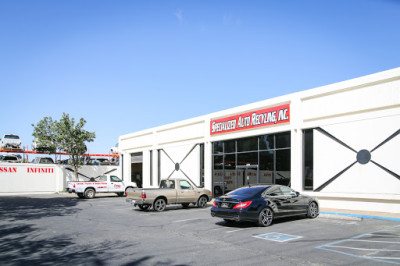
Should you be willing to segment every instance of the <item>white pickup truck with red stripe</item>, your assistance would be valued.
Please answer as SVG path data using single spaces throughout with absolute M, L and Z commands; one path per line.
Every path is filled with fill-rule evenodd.
M 127 188 L 137 188 L 137 184 L 134 182 L 129 182 L 123 181 L 116 176 L 112 175 L 105 175 L 95 178 L 90 178 L 93 180 L 87 181 L 72 181 L 68 182 L 67 187 L 67 191 L 70 193 L 76 193 L 79 198 L 85 198 L 89 199 L 94 198 L 96 193 L 117 193 L 118 196 L 125 196 Z

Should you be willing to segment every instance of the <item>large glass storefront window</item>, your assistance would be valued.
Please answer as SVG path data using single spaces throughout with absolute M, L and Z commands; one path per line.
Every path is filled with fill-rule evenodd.
M 275 153 L 276 160 L 274 161 L 276 162 L 275 169 L 276 169 L 275 174 L 275 183 L 283 185 L 290 186 L 291 162 L 291 157 L 290 155 L 291 151 L 287 149 L 283 150 L 276 150 Z
M 235 179 L 236 163 L 236 159 L 235 154 L 227 154 L 223 156 L 224 162 L 223 166 L 224 174 L 224 181 L 227 187 L 230 186 L 228 187 L 234 186 Z
M 303 130 L 303 162 L 303 178 L 304 190 L 313 190 L 313 129 L 306 129 L 308 130 Z
M 291 174 L 291 137 L 290 132 L 284 132 L 282 133 L 273 134 L 216 142 L 213 143 L 213 191 L 214 197 L 219 196 L 244 185 L 260 183 L 267 184 L 280 184 L 290 186 Z
M 259 173 L 260 183 L 265 184 L 270 184 L 274 182 L 274 177 L 273 179 L 275 169 L 274 168 L 275 164 L 274 163 L 274 153 L 273 149 L 268 151 L 260 151 L 260 156 Z
M 253 151 L 257 151 L 258 149 L 258 137 L 252 137 L 248 138 L 245 138 L 236 140 L 237 142 L 237 150 L 238 152 Z
M 213 158 L 213 188 L 214 194 L 218 195 L 222 195 L 225 190 L 225 187 L 223 175 L 224 171 L 222 170 L 224 169 L 223 162 L 223 156 L 221 155 L 214 155 Z
M 222 154 L 223 152 L 223 143 L 221 142 L 214 142 L 213 145 L 213 154 Z

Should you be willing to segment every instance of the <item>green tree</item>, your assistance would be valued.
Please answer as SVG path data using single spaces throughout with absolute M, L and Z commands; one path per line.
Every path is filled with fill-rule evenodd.
M 46 117 L 40 121 L 39 121 L 37 125 L 32 125 L 34 128 L 33 136 L 36 137 L 39 143 L 47 143 L 48 140 L 55 148 L 55 150 L 66 152 L 69 156 L 69 163 L 74 169 L 75 177 L 78 181 L 78 170 L 83 164 L 79 157 L 86 152 L 86 147 L 85 142 L 92 142 L 95 137 L 95 133 L 86 131 L 83 128 L 87 121 L 82 118 L 76 124 L 74 118 L 70 118 L 68 114 L 64 113 L 60 121 L 53 121 L 51 117 Z
M 56 121 L 53 121 L 51 117 L 44 117 L 36 126 L 32 124 L 33 128 L 34 126 L 34 131 L 32 135 L 35 137 L 36 147 L 40 147 L 40 150 L 46 151 L 50 154 L 51 153 L 55 153 L 57 149 L 56 141 L 55 122 Z

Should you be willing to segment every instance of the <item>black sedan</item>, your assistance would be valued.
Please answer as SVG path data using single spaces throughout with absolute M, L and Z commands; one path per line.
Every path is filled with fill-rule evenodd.
M 280 185 L 253 185 L 239 188 L 220 197 L 216 198 L 211 209 L 211 216 L 215 217 L 222 218 L 227 222 L 238 221 L 247 221 L 256 222 L 261 226 L 269 226 L 275 218 L 289 217 L 290 216 L 305 215 L 310 218 L 316 218 L 319 214 L 319 207 L 318 202 L 315 198 L 301 194 L 288 187 Z

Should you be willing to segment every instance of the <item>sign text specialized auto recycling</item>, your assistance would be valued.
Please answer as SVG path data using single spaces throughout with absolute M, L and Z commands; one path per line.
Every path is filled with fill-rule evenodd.
M 290 104 L 284 104 L 286 105 L 277 106 L 269 108 L 246 113 L 228 117 L 214 120 L 210 121 L 210 133 L 211 135 L 241 130 L 258 127 L 268 126 L 277 124 L 288 123 L 290 122 Z

